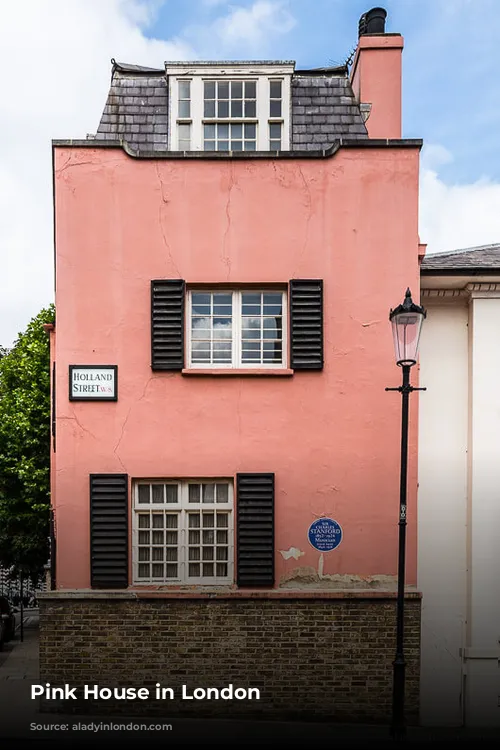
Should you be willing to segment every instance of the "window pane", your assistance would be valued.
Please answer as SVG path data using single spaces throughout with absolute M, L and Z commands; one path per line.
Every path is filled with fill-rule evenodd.
M 244 125 L 244 131 L 245 139 L 255 139 L 256 137 L 256 125 L 252 123 L 249 123 Z
M 215 117 L 216 111 L 216 104 L 215 100 L 211 101 L 212 100 L 207 100 L 204 104 L 204 116 L 207 117 Z
M 270 127 L 270 138 L 275 139 L 280 139 L 281 137 L 281 123 L 271 123 L 269 127 Z
M 231 138 L 234 139 L 241 139 L 242 137 L 242 132 L 243 128 L 242 124 L 232 124 L 231 127 Z
M 216 130 L 216 126 L 213 124 L 205 124 L 204 127 L 204 138 L 207 139 L 215 139 Z M 209 295 L 198 295 L 201 297 L 209 297 Z
M 227 141 L 219 141 L 218 146 L 218 150 L 223 151 L 229 151 L 229 142 Z
M 148 564 L 139 564 L 138 569 L 138 574 L 139 578 L 149 578 L 150 576 L 150 565 Z
M 179 112 L 178 116 L 181 118 L 189 118 L 190 116 L 190 101 L 184 100 L 183 101 L 179 101 Z
M 203 533 L 203 544 L 205 545 L 210 544 L 214 544 L 214 530 L 204 530 Z
M 214 558 L 214 548 L 212 547 L 203 547 L 202 559 L 205 560 L 213 560 Z
M 280 151 L 281 149 L 281 141 L 270 141 L 270 150 L 273 151 Z
M 231 318 L 213 318 L 213 327 L 214 339 L 223 339 L 231 338 Z
M 178 485 L 166 485 L 166 503 L 177 503 L 178 499 Z
M 177 565 L 175 564 L 170 563 L 166 565 L 166 578 L 176 578 L 177 576 Z
M 180 81 L 179 84 L 179 99 L 190 99 L 190 81 Z
M 149 561 L 150 559 L 150 548 L 148 547 L 139 547 L 139 561 Z
M 152 559 L 155 561 L 163 561 L 164 559 L 164 548 L 162 547 L 153 547 L 152 550 Z M 168 549 L 167 552 L 173 552 L 177 555 L 177 551 L 174 547 L 174 549 Z
M 189 576 L 192 577 L 200 577 L 200 564 L 198 563 L 191 563 L 193 564 L 189 564 Z
M 282 113 L 282 109 L 281 102 L 280 100 L 271 100 L 270 105 L 270 117 L 281 117 Z
M 273 339 L 280 338 L 281 332 L 281 328 L 278 326 L 275 318 L 263 318 L 263 336 L 268 339 L 271 338 Z
M 228 514 L 226 513 L 217 513 L 217 528 L 227 528 L 228 526 Z
M 245 103 L 244 112 L 244 116 L 247 117 L 256 117 L 256 102 L 254 101 L 250 101 L 246 100 Z
M 214 526 L 214 514 L 212 513 L 204 513 L 202 514 L 203 522 L 203 527 L 206 528 L 213 528 Z
M 245 84 L 245 98 L 256 98 L 256 82 L 254 81 L 246 81 Z
M 198 547 L 191 547 L 189 550 L 189 554 L 188 556 L 190 561 L 195 561 L 200 560 L 201 555 L 200 552 L 200 548 Z
M 190 513 L 189 516 L 188 524 L 189 528 L 199 528 L 200 526 L 200 517 L 198 513 Z
M 281 99 L 282 93 L 282 82 L 280 81 L 270 81 L 270 97 L 273 98 L 277 99 Z
M 164 528 L 164 514 L 162 513 L 155 513 L 153 514 L 152 515 L 152 524 L 153 528 Z
M 139 517 L 139 528 L 149 528 L 150 524 L 150 518 L 149 514 L 140 514 Z M 153 518 L 154 520 L 154 515 Z
M 191 149 L 190 141 L 184 140 L 179 140 L 179 142 L 178 146 L 180 151 L 190 151 Z
M 217 544 L 227 544 L 228 542 L 228 532 L 224 530 L 217 530 L 216 534 L 216 538 Z
M 243 305 L 258 305 L 260 310 L 261 298 L 262 298 L 260 293 L 242 293 L 242 301 Z
M 224 561 L 228 559 L 228 551 L 227 547 L 218 547 L 217 550 L 216 555 L 216 559 L 218 560 L 222 560 Z
M 163 504 L 164 500 L 164 485 L 153 484 L 152 487 L 152 503 L 159 503 Z
M 167 531 L 165 534 L 165 543 L 169 545 L 176 545 L 178 542 L 178 532 L 176 531 Z M 162 534 L 163 536 L 163 532 L 153 532 L 153 542 L 156 543 L 154 539 L 155 533 Z
M 200 503 L 200 485 L 194 484 L 190 484 L 188 491 L 188 501 L 191 503 Z
M 215 99 L 215 82 L 208 81 L 204 81 L 204 95 L 205 99 Z
M 150 500 L 150 485 L 138 485 L 138 502 L 140 503 L 149 504 Z
M 243 145 L 242 141 L 231 141 L 231 150 L 234 151 L 242 151 L 243 149 Z
M 200 544 L 200 531 L 194 530 L 190 530 L 189 533 L 188 543 L 196 545 L 196 544 Z
M 177 561 L 177 548 L 175 547 L 167 547 L 166 550 L 166 557 L 167 561 Z M 163 559 L 163 557 L 161 557 L 157 559 Z M 159 550 L 162 552 L 163 554 L 163 550 Z M 153 555 L 153 559 L 155 559 L 154 557 Z
M 218 81 L 218 88 L 217 97 L 219 100 L 222 99 L 229 99 L 229 82 Z
M 190 139 L 190 128 L 191 128 L 190 124 L 179 124 L 178 127 L 178 131 L 179 139 L 188 140 Z
M 208 317 L 193 317 L 191 326 L 192 330 L 192 338 L 197 339 L 205 339 L 210 338 L 211 325 L 211 319 Z
M 241 99 L 243 94 L 243 82 L 239 81 L 233 81 L 231 84 L 231 98 L 234 99 Z
M 204 141 L 204 150 L 207 151 L 214 151 L 216 150 L 216 146 L 215 141 Z
M 256 150 L 256 146 L 255 141 L 245 141 L 244 144 L 244 150 L 247 151 L 254 151 Z
M 227 124 L 218 124 L 217 129 L 217 134 L 219 139 L 228 139 L 229 137 L 229 125 Z
M 217 563 L 216 566 L 216 576 L 219 577 L 227 577 L 228 573 L 228 565 L 225 563 Z
M 155 544 L 163 544 L 164 542 L 164 534 L 163 530 L 154 530 L 152 533 L 152 543 Z M 174 531 L 175 532 L 167 532 L 167 537 L 170 533 L 175 535 L 178 533 Z M 169 542 L 172 543 L 176 543 L 174 542 Z
M 169 528 L 177 528 L 178 524 L 177 523 L 178 517 L 177 519 L 177 514 L 167 514 L 166 517 L 166 527 Z
M 227 101 L 219 101 L 218 103 L 217 116 L 221 118 L 225 118 L 229 117 L 229 102 Z
M 213 563 L 203 563 L 202 567 L 203 573 L 203 577 L 213 577 L 214 573 L 214 567 Z
M 138 540 L 139 544 L 149 544 L 150 540 L 150 532 L 148 531 L 139 531 L 138 536 Z
M 217 503 L 227 503 L 229 498 L 228 493 L 228 484 L 217 484 L 216 489 Z
M 243 115 L 243 105 L 242 101 L 232 101 L 231 106 L 231 117 L 242 117 Z
M 215 500 L 215 484 L 204 484 L 202 487 L 202 495 L 204 503 L 208 502 L 213 503 Z

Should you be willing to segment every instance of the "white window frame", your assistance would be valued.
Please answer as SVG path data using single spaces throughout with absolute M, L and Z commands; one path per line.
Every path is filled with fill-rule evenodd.
M 174 480 L 165 478 L 145 479 L 134 479 L 132 485 L 132 578 L 134 586 L 142 586 L 196 585 L 207 586 L 232 585 L 234 581 L 234 513 L 234 481 L 225 477 L 205 477 Z M 176 513 L 179 519 L 178 532 L 178 578 L 139 578 L 138 569 L 139 531 L 145 529 L 139 529 L 139 514 L 144 511 L 170 512 Z M 228 531 L 228 574 L 224 577 L 189 577 L 188 542 L 188 514 L 194 511 L 216 511 L 228 513 L 228 526 L 223 528 Z M 189 484 L 211 484 L 213 483 L 228 484 L 228 503 L 189 502 Z M 139 485 L 178 485 L 178 503 L 139 503 Z
M 195 287 L 187 290 L 186 340 L 188 368 L 193 369 L 226 369 L 230 370 L 273 369 L 287 369 L 288 353 L 288 297 L 286 289 L 272 288 L 247 288 L 233 289 Z M 232 363 L 192 363 L 192 328 L 191 324 L 192 316 L 192 293 L 214 294 L 219 293 L 232 294 Z M 282 294 L 282 363 L 273 362 L 263 363 L 242 362 L 242 296 L 246 293 L 261 294 L 265 293 Z
M 256 151 L 270 151 L 269 125 L 273 123 L 282 123 L 282 150 L 290 150 L 291 122 L 291 79 L 294 69 L 294 62 L 274 63 L 220 63 L 216 64 L 206 63 L 167 63 L 166 70 L 169 88 L 169 113 L 168 144 L 169 150 L 178 151 L 178 124 L 191 124 L 191 151 L 204 151 L 203 125 L 214 123 L 256 123 L 257 129 Z M 255 118 L 204 118 L 204 80 L 255 80 L 257 85 L 257 110 Z M 191 84 L 191 118 L 179 118 L 179 82 L 188 80 Z M 282 80 L 282 117 L 270 117 L 270 84 L 272 80 Z M 253 154 L 252 150 L 244 153 Z M 222 153 L 234 153 L 230 151 Z

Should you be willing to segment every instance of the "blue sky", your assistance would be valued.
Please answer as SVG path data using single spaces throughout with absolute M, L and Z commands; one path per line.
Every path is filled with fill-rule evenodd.
M 454 158 L 442 166 L 441 176 L 452 181 L 469 181 L 486 176 L 500 179 L 500 153 L 497 142 L 500 120 L 500 77 L 498 73 L 500 29 L 500 2 L 496 0 L 391 0 L 382 4 L 388 11 L 386 30 L 403 34 L 405 40 L 404 63 L 404 136 L 421 137 L 427 142 L 442 145 Z M 266 25 L 263 21 L 260 40 L 243 34 L 222 41 L 220 36 L 202 33 L 221 18 L 240 8 L 249 10 L 255 3 L 250 0 L 236 0 L 231 3 L 214 0 L 169 0 L 157 6 L 155 22 L 145 31 L 148 36 L 163 39 L 181 38 L 191 44 L 200 56 L 219 60 L 229 55 L 238 60 L 257 55 L 272 59 L 294 59 L 301 68 L 343 63 L 356 43 L 358 21 L 361 14 L 373 6 L 365 0 L 291 0 L 273 3 L 276 12 Z
M 0 67 L 4 72 L 0 102 L 0 268 L 0 345 L 8 346 L 39 310 L 54 299 L 51 144 L 52 138 L 81 138 L 96 131 L 109 88 L 112 59 L 161 68 L 165 60 L 210 59 L 294 59 L 301 68 L 343 63 L 356 44 L 359 16 L 373 5 L 363 0 L 123 0 L 21 0 L 3 4 L 0 31 Z M 500 151 L 497 144 L 500 127 L 500 78 L 498 71 L 500 28 L 500 0 L 387 0 L 387 30 L 404 35 L 403 70 L 404 136 L 424 138 L 420 176 L 419 228 L 421 241 L 427 243 L 429 253 L 500 242 Z

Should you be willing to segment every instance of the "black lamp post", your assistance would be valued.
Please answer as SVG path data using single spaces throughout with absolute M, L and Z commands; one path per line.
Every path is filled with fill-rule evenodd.
M 410 369 L 416 363 L 422 323 L 426 316 L 424 308 L 413 303 L 410 290 L 407 289 L 403 303 L 390 312 L 389 318 L 392 324 L 396 362 L 402 369 L 402 385 L 396 388 L 386 388 L 385 391 L 399 391 L 402 395 L 401 465 L 400 478 L 399 541 L 398 548 L 397 605 L 396 650 L 393 666 L 392 739 L 404 740 L 406 734 L 405 715 L 405 670 L 406 664 L 404 656 L 404 610 L 407 507 L 408 424 L 409 410 L 409 394 L 415 390 L 425 390 L 425 388 L 415 388 L 410 385 Z

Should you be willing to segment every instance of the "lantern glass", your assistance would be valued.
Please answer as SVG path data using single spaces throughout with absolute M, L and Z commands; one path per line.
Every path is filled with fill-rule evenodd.
M 418 349 L 422 324 L 425 316 L 422 312 L 404 311 L 394 315 L 391 320 L 393 333 L 395 354 L 397 364 L 401 366 L 407 365 L 411 366 L 417 363 Z

